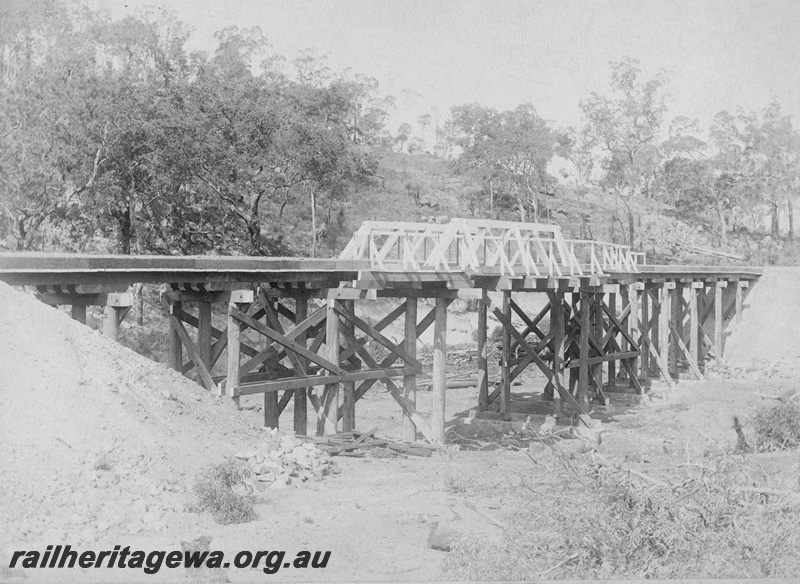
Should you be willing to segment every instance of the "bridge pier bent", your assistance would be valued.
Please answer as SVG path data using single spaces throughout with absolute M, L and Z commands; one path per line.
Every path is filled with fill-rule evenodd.
M 496 410 L 507 420 L 514 410 L 513 383 L 530 368 L 541 381 L 542 400 L 552 404 L 552 413 L 589 424 L 594 405 L 605 405 L 614 394 L 642 395 L 650 379 L 662 379 L 670 388 L 682 377 L 702 379 L 705 359 L 723 360 L 725 325 L 741 317 L 746 295 L 761 274 L 757 269 L 690 266 L 647 266 L 642 256 L 621 245 L 564 240 L 557 226 L 457 220 L 448 225 L 365 223 L 338 259 L 121 256 L 88 256 L 64 254 L 0 254 L 0 279 L 12 284 L 34 286 L 47 304 L 72 306 L 72 317 L 85 323 L 85 306 L 105 306 L 104 333 L 116 339 L 119 324 L 133 301 L 127 287 L 136 284 L 162 284 L 160 301 L 169 325 L 168 366 L 194 378 L 207 390 L 238 401 L 245 395 L 263 395 L 264 424 L 271 427 L 290 426 L 297 434 L 308 434 L 308 405 L 314 410 L 317 435 L 355 429 L 359 400 L 378 383 L 386 389 L 402 412 L 405 439 L 445 443 L 447 307 L 458 298 L 477 301 L 477 412 Z M 432 394 L 430 412 L 418 412 L 418 377 L 424 369 L 416 350 L 419 337 L 433 327 Z M 498 380 L 490 380 L 491 320 L 502 329 Z M 387 308 L 379 320 L 362 319 L 364 302 Z M 432 301 L 433 307 L 422 311 L 420 300 Z M 543 306 L 534 315 L 522 307 Z M 532 294 L 542 302 L 526 302 Z M 388 337 L 389 327 L 400 341 Z M 294 414 L 283 415 L 291 403 Z

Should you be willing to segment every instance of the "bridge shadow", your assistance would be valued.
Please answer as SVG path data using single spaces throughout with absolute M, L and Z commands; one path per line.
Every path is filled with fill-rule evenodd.
M 484 412 L 479 412 L 477 406 L 458 412 L 446 424 L 446 443 L 459 445 L 462 450 L 473 450 L 488 451 L 503 448 L 526 449 L 532 441 L 543 442 L 551 444 L 563 439 L 573 438 L 571 427 L 583 425 L 573 415 L 562 415 L 553 426 L 554 402 L 546 398 L 542 391 L 513 391 L 508 416 L 501 415 L 499 398 Z M 590 417 L 600 421 L 603 425 L 617 423 L 617 417 L 639 407 L 639 395 L 609 392 L 610 400 L 608 405 L 591 404 Z

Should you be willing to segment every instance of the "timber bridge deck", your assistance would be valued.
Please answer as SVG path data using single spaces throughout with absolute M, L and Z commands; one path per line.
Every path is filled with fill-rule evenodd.
M 377 383 L 382 383 L 403 410 L 406 440 L 424 439 L 443 445 L 445 432 L 447 306 L 457 298 L 477 299 L 478 411 L 486 411 L 498 398 L 500 413 L 510 414 L 512 382 L 529 366 L 535 366 L 547 379 L 543 392 L 555 412 L 587 421 L 593 403 L 605 403 L 612 392 L 641 394 L 647 380 L 658 376 L 671 386 L 682 375 L 702 379 L 702 363 L 709 354 L 722 360 L 725 324 L 741 316 L 744 298 L 762 272 L 754 268 L 646 265 L 645 256 L 621 245 L 564 239 L 558 226 L 487 221 L 454 220 L 445 225 L 369 222 L 362 225 L 338 259 L 40 254 L 0 254 L 0 279 L 12 285 L 36 287 L 42 300 L 52 305 L 71 305 L 73 318 L 86 323 L 86 306 L 105 306 L 104 333 L 116 339 L 118 327 L 132 303 L 131 284 L 162 284 L 161 302 L 169 321 L 169 366 L 185 374 L 194 371 L 205 389 L 239 400 L 242 395 L 263 394 L 265 425 L 277 427 L 288 404 L 293 401 L 293 430 L 306 435 L 309 401 L 316 412 L 318 434 L 354 430 L 358 400 Z M 433 325 L 432 411 L 423 416 L 416 408 L 416 376 L 423 371 L 417 356 L 417 338 Z M 500 381 L 490 387 L 487 354 L 487 318 L 490 311 L 503 327 Z M 356 316 L 355 304 L 382 298 L 396 299 L 398 305 L 373 325 Z M 514 299 L 522 294 L 547 295 L 544 309 L 528 315 Z M 221 330 L 212 325 L 212 304 L 225 304 L 228 325 Z M 381 332 L 402 318 L 405 338 L 397 344 Z M 242 335 L 246 328 L 265 338 L 259 350 Z M 430 313 L 418 315 L 418 299 L 436 299 Z M 369 351 L 378 344 L 384 358 Z

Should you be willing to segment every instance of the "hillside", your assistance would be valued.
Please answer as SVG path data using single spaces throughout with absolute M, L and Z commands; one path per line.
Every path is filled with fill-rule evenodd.
M 336 251 L 341 250 L 361 223 L 368 220 L 433 222 L 454 217 L 490 217 L 488 197 L 477 177 L 457 172 L 452 162 L 426 153 L 408 154 L 376 149 L 373 153 L 379 160 L 378 176 L 371 185 L 358 188 L 344 208 L 344 218 L 334 240 L 329 242 Z M 751 231 L 741 228 L 729 234 L 727 245 L 722 245 L 714 224 L 706 218 L 692 213 L 684 213 L 672 206 L 645 199 L 638 199 L 631 202 L 635 218 L 636 237 L 640 247 L 647 252 L 649 263 L 683 263 L 701 265 L 797 265 L 800 260 L 800 245 L 785 239 L 775 240 L 766 233 Z M 589 238 L 622 243 L 624 239 L 621 223 L 615 220 L 615 212 L 625 222 L 625 211 L 612 195 L 592 186 L 582 193 L 573 187 L 560 185 L 553 194 L 539 197 L 541 220 L 559 224 L 568 238 Z M 497 219 L 517 221 L 520 217 L 515 210 L 496 208 Z

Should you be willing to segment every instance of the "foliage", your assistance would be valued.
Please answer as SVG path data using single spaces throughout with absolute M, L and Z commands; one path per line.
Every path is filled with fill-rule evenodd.
M 780 105 L 774 102 L 764 110 L 761 116 L 751 113 L 739 112 L 736 116 L 724 110 L 718 113 L 710 129 L 710 142 L 705 142 L 698 138 L 699 128 L 684 118 L 676 118 L 670 130 L 670 138 L 663 143 L 664 159 L 656 188 L 661 198 L 682 210 L 698 213 L 715 220 L 722 243 L 727 243 L 729 233 L 743 217 L 759 213 L 760 209 L 765 208 L 771 217 L 771 233 L 774 238 L 779 235 L 778 214 L 784 202 L 790 211 L 799 178 L 797 163 L 800 158 L 800 138 L 793 129 L 789 117 L 782 115 Z M 793 236 L 793 226 L 790 222 L 789 235 Z
M 793 205 L 800 187 L 800 138 L 777 100 L 759 112 L 720 112 L 705 133 L 692 121 L 679 116 L 665 129 L 667 76 L 661 71 L 647 78 L 634 58 L 610 63 L 610 94 L 593 93 L 581 104 L 586 124 L 563 130 L 551 127 L 529 103 L 502 112 L 476 103 L 454 106 L 445 122 L 435 107 L 390 134 L 385 127 L 395 99 L 380 94 L 377 80 L 352 70 L 332 71 L 325 56 L 306 50 L 293 60 L 274 53 L 260 28 L 227 28 L 216 33 L 216 48 L 208 54 L 188 51 L 189 29 L 172 15 L 152 11 L 116 21 L 60 0 L 12 1 L 0 14 L 0 248 L 195 254 L 334 255 L 363 207 L 388 218 L 420 219 L 423 206 L 438 211 L 451 206 L 443 189 L 422 188 L 433 183 L 404 175 L 402 185 L 410 184 L 411 205 L 385 191 L 387 167 L 378 176 L 378 160 L 406 153 L 428 167 L 427 156 L 451 164 L 440 184 L 462 183 L 452 198 L 462 211 L 478 217 L 546 221 L 572 202 L 545 203 L 560 195 L 549 169 L 556 156 L 570 162 L 559 178 L 572 184 L 577 195 L 574 234 L 589 238 L 607 231 L 612 239 L 641 244 L 636 217 L 647 198 L 675 206 L 678 211 L 715 225 L 722 243 L 741 227 L 755 228 L 768 216 L 773 240 L 783 233 L 782 217 L 789 216 L 788 237 L 793 237 Z M 612 222 L 592 224 L 586 200 L 598 189 L 613 196 Z
M 3 20 L 5 73 L 0 90 L 0 236 L 19 249 L 43 247 L 45 226 L 66 231 L 59 246 L 83 247 L 95 235 L 112 236 L 122 253 L 232 253 L 317 255 L 325 244 L 331 218 L 341 210 L 352 187 L 374 176 L 377 161 L 362 147 L 377 139 L 393 100 L 377 96 L 377 81 L 349 71 L 334 76 L 322 59 L 306 52 L 294 62 L 295 72 L 283 71 L 284 58 L 268 54 L 269 44 L 259 29 L 228 28 L 216 33 L 217 49 L 210 55 L 186 51 L 187 27 L 169 15 L 156 20 L 144 15 L 113 22 L 90 12 L 72 14 L 59 2 L 39 2 L 22 18 Z
M 633 246 L 635 239 L 634 215 L 630 200 L 637 196 L 650 196 L 659 162 L 658 135 L 667 110 L 664 93 L 667 78 L 665 73 L 659 72 L 652 79 L 644 80 L 637 60 L 627 58 L 619 62 L 611 62 L 611 86 L 614 97 L 610 98 L 594 93 L 580 104 L 587 121 L 583 131 L 585 144 L 599 151 L 600 166 L 604 172 L 599 185 L 614 194 L 615 200 L 623 205 L 627 219 L 627 242 Z
M 487 331 L 486 348 L 487 346 L 487 358 L 493 360 L 499 357 L 502 353 L 503 329 L 502 325 L 496 325 L 491 331 Z M 478 334 L 477 329 L 472 332 L 472 338 L 473 342 L 477 342 Z
M 495 208 L 518 212 L 520 222 L 538 221 L 541 211 L 540 195 L 548 192 L 554 188 L 555 180 L 547 171 L 547 165 L 556 150 L 556 134 L 538 114 L 532 104 L 523 104 L 512 110 L 500 112 L 474 103 L 451 108 L 452 119 L 450 124 L 455 144 L 461 151 L 458 161 L 459 166 L 477 173 L 484 184 L 484 192 L 489 194 L 489 213 L 496 218 Z
M 190 509 L 197 512 L 210 511 L 216 522 L 222 524 L 244 523 L 257 519 L 252 504 L 246 497 L 233 491 L 234 487 L 245 487 L 251 474 L 249 468 L 244 462 L 237 459 L 232 460 L 207 468 L 194 485 L 194 490 L 197 497 L 197 503 Z
M 750 421 L 755 433 L 755 448 L 762 451 L 781 450 L 800 447 L 800 404 L 793 400 L 777 400 L 762 406 L 752 415 Z

